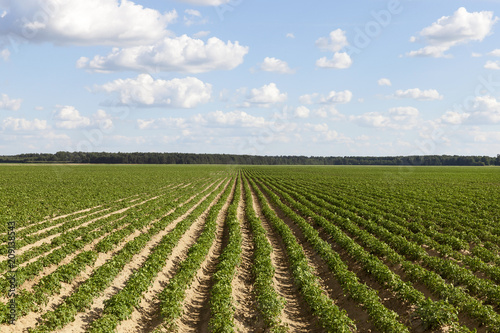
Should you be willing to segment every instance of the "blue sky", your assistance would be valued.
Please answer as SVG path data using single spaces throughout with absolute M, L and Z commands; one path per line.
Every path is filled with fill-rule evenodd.
M 366 156 L 445 154 L 496 156 L 500 148 L 500 1 L 397 1 L 342 1 L 180 0 L 176 1 L 60 0 L 0 0 L 0 154 L 68 151 L 179 152 L 276 155 Z

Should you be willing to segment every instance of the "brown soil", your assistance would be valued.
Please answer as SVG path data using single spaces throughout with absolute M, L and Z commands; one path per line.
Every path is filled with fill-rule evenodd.
M 139 307 L 134 310 L 130 319 L 121 322 L 117 329 L 118 332 L 149 332 L 162 323 L 158 313 L 159 305 L 156 297 L 165 287 L 170 279 L 174 276 L 180 262 L 186 259 L 189 248 L 195 243 L 202 231 L 205 220 L 209 210 L 217 201 L 223 193 L 221 192 L 214 200 L 207 209 L 193 224 L 182 237 L 178 244 L 174 248 L 171 255 L 162 271 L 160 271 L 152 285 L 144 295 L 139 304 Z M 227 182 L 224 187 L 230 185 Z
M 241 196 L 237 212 L 240 223 L 242 236 L 242 253 L 241 264 L 237 269 L 235 277 L 232 284 L 232 296 L 234 301 L 235 311 L 234 315 L 236 330 L 240 332 L 264 331 L 264 322 L 258 311 L 253 285 L 254 281 L 252 271 L 254 246 L 251 233 L 250 227 L 245 218 L 244 207 L 244 202 L 243 183 L 241 183 Z
M 285 299 L 286 304 L 281 316 L 281 321 L 284 325 L 288 326 L 291 331 L 300 332 L 323 332 L 316 319 L 312 314 L 311 309 L 301 296 L 297 286 L 294 283 L 290 265 L 286 254 L 285 247 L 281 239 L 273 230 L 266 219 L 263 214 L 256 195 L 252 189 L 253 207 L 262 224 L 267 233 L 268 240 L 272 247 L 271 260 L 275 269 L 275 273 L 273 279 L 273 284 L 275 289 L 279 296 Z
M 232 191 L 219 213 L 217 217 L 216 239 L 213 242 L 205 259 L 202 263 L 191 285 L 186 291 L 182 309 L 183 315 L 177 322 L 178 332 L 199 332 L 208 333 L 208 323 L 210 318 L 209 299 L 209 295 L 213 282 L 212 277 L 216 270 L 216 266 L 219 261 L 219 257 L 227 240 L 224 240 L 224 223 L 228 208 L 234 194 L 234 185 Z

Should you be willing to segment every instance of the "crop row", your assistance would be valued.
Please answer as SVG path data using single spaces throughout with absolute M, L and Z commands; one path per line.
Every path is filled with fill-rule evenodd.
M 365 242 L 366 247 L 375 253 L 383 257 L 387 257 L 392 262 L 401 264 L 404 271 L 413 281 L 417 281 L 423 283 L 440 298 L 446 299 L 460 311 L 464 311 L 477 320 L 479 324 L 487 324 L 494 332 L 500 325 L 500 317 L 491 306 L 482 304 L 482 302 L 467 294 L 464 290 L 446 282 L 437 274 L 431 271 L 426 270 L 419 265 L 406 260 L 399 252 L 409 255 L 419 250 L 413 246 L 405 238 L 397 238 L 398 242 L 393 242 L 392 248 L 379 240 L 375 236 L 385 235 L 390 238 L 394 236 L 384 228 L 371 221 L 365 220 L 353 213 L 348 217 L 343 217 L 340 209 L 329 202 L 316 197 L 317 193 L 312 194 L 312 190 L 308 192 L 301 191 L 301 194 L 314 205 L 309 207 L 314 210 L 319 211 L 321 215 L 348 232 L 352 235 L 357 237 L 359 241 Z M 356 221 L 362 229 L 355 225 L 352 221 Z
M 124 246 L 112 259 L 108 261 L 93 272 L 89 279 L 80 285 L 76 291 L 67 298 L 57 308 L 42 315 L 43 320 L 41 324 L 34 329 L 33 332 L 46 332 L 61 328 L 73 320 L 76 314 L 89 308 L 93 301 L 103 290 L 107 288 L 122 269 L 132 258 L 136 254 L 141 251 L 150 239 L 156 234 L 167 227 L 170 223 L 184 214 L 190 209 L 190 205 L 183 205 L 177 207 L 171 214 L 154 223 L 147 233 L 142 233 Z M 198 194 L 193 200 L 195 202 L 208 191 L 212 191 L 215 184 L 206 190 Z

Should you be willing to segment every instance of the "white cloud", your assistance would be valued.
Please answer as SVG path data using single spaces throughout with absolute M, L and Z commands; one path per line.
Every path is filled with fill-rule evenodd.
M 444 97 L 443 96 L 439 94 L 437 90 L 433 89 L 426 90 L 422 90 L 418 88 L 414 88 L 412 89 L 408 89 L 404 91 L 402 90 L 397 90 L 394 95 L 394 97 L 399 98 L 408 98 L 425 101 L 436 100 L 440 100 Z
M 471 109 L 472 111 L 469 118 L 468 116 L 468 121 L 474 124 L 489 124 L 493 123 L 495 124 L 500 122 L 500 101 L 497 101 L 497 99 L 491 96 L 480 96 L 476 97 L 473 105 Z
M 23 40 L 28 40 L 36 42 L 51 42 L 55 44 L 90 45 L 136 45 L 153 42 L 163 37 L 167 34 L 166 26 L 177 18 L 177 14 L 175 10 L 163 14 L 156 10 L 144 7 L 128 0 L 89 0 L 83 1 L 65 0 L 51 1 L 25 0 L 21 1 L 13 0 L 4 0 L 0 3 L 0 7 L 7 9 L 7 13 L 0 21 L 0 34 L 14 36 L 24 36 Z
M 282 60 L 272 57 L 266 57 L 262 63 L 260 64 L 259 69 L 263 71 L 273 72 L 277 72 L 283 74 L 291 74 L 295 72 L 295 70 L 292 70 L 286 62 Z
M 198 39 L 201 38 L 208 36 L 210 33 L 210 31 L 200 31 L 198 32 L 194 34 L 193 33 L 193 37 Z
M 162 118 L 146 120 L 142 119 L 137 119 L 137 124 L 138 128 L 142 130 L 172 128 L 179 129 L 183 129 L 187 127 L 186 119 L 182 118 L 173 118 Z
M 243 57 L 248 53 L 249 47 L 241 46 L 236 40 L 233 44 L 230 40 L 226 43 L 215 37 L 209 38 L 206 43 L 199 39 L 194 39 L 186 35 L 173 38 L 166 37 L 154 44 L 121 49 L 115 47 L 111 53 L 105 56 L 95 56 L 92 60 L 82 56 L 77 62 L 77 67 L 98 72 L 110 72 L 124 70 L 130 70 L 144 72 L 173 71 L 191 73 L 198 73 L 216 70 L 230 70 L 243 63 Z
M 187 3 L 195 5 L 206 6 L 217 6 L 230 3 L 235 0 L 175 0 L 179 2 Z
M 208 22 L 207 18 L 203 18 L 201 13 L 197 10 L 191 9 L 185 9 L 185 14 L 183 18 L 184 22 L 184 25 L 189 26 L 193 25 L 194 24 L 204 24 Z
M 317 60 L 316 62 L 316 66 L 320 68 L 325 68 L 344 69 L 349 68 L 352 64 L 352 60 L 350 56 L 346 53 L 344 52 L 337 52 L 333 55 L 333 59 L 327 59 L 327 57 L 323 57 Z
M 296 36 L 292 33 L 287 33 L 286 36 L 286 38 L 294 39 L 295 37 Z
M 217 111 L 208 113 L 204 118 L 209 124 L 213 124 L 227 126 L 249 127 L 256 128 L 260 128 L 265 127 L 269 123 L 262 117 L 256 117 L 242 111 L 237 110 L 225 113 L 221 111 Z
M 303 95 L 299 97 L 299 102 L 302 104 L 344 104 L 350 102 L 352 98 L 352 92 L 348 90 L 342 91 L 331 91 L 325 96 L 318 93 L 308 94 Z
M 177 78 L 170 80 L 155 79 L 148 74 L 140 74 L 136 79 L 119 79 L 94 88 L 95 91 L 103 91 L 109 93 L 119 93 L 119 105 L 165 106 L 184 108 L 191 108 L 195 107 L 199 104 L 207 103 L 211 98 L 212 85 L 193 77 Z
M 455 125 L 461 124 L 478 125 L 487 125 L 500 123 L 500 102 L 493 96 L 486 95 L 477 97 L 474 99 L 472 105 L 469 107 L 467 112 L 448 111 L 438 119 L 438 122 L 442 122 Z
M 419 122 L 419 110 L 413 107 L 395 107 L 389 109 L 388 113 L 370 112 L 357 116 L 350 116 L 349 120 L 361 126 L 380 128 L 388 128 L 398 130 L 408 130 L 414 128 Z
M 189 118 L 173 118 L 143 119 L 137 119 L 137 125 L 140 130 L 163 129 L 176 129 L 183 130 L 184 133 L 191 133 L 193 130 L 199 133 L 206 132 L 205 130 L 200 130 L 200 128 L 224 128 L 228 127 L 239 128 L 262 128 L 269 126 L 269 122 L 262 117 L 253 116 L 245 112 L 237 110 L 225 113 L 219 110 L 218 111 L 210 112 L 206 114 L 198 114 Z
M 377 82 L 379 86 L 390 86 L 392 85 L 391 81 L 387 78 L 382 78 L 377 81 Z
M 57 120 L 56 125 L 57 128 L 70 129 L 82 128 L 87 127 L 91 125 L 91 119 L 87 117 L 81 115 L 79 111 L 73 106 L 58 106 L 54 112 L 54 119 Z
M 0 105 L 0 109 L 3 109 L 16 111 L 20 109 L 22 101 L 22 99 L 13 99 L 9 98 L 9 96 L 5 94 L 1 94 Z
M 413 36 L 409 41 L 414 42 L 424 40 L 428 45 L 418 50 L 407 53 L 407 56 L 414 57 L 418 56 L 429 57 L 448 57 L 445 52 L 455 45 L 467 43 L 471 41 L 481 41 L 490 34 L 493 26 L 499 18 L 493 16 L 493 11 L 469 12 L 463 7 L 461 7 L 451 16 L 443 16 L 431 25 L 418 32 L 420 37 Z
M 485 65 L 484 66 L 485 70 L 486 69 L 500 70 L 500 61 L 487 61 Z
M 339 29 L 330 32 L 329 37 L 322 37 L 316 40 L 315 44 L 320 50 L 325 51 L 337 52 L 349 44 L 345 35 L 345 31 Z
M 2 130 L 21 131 L 25 131 L 44 130 L 48 128 L 46 120 L 42 120 L 38 119 L 30 120 L 19 118 L 8 117 L 2 121 Z
M 496 49 L 488 53 L 489 57 L 490 56 L 500 57 L 500 49 Z
M 328 95 L 326 96 L 321 96 L 319 102 L 325 104 L 336 104 L 340 103 L 344 104 L 350 102 L 352 98 L 352 92 L 348 90 L 343 90 L 345 91 L 340 91 L 338 92 L 334 91 L 330 91 Z
M 191 16 L 200 17 L 202 17 L 201 12 L 197 10 L 191 9 L 187 9 L 186 8 L 185 13 Z
M 1 57 L 4 61 L 8 61 L 10 57 L 11 54 L 9 50 L 8 49 L 4 49 L 0 51 L 0 59 Z
M 337 131 L 329 129 L 328 124 L 324 123 L 320 124 L 316 124 L 306 123 L 304 127 L 309 130 L 313 132 L 313 136 L 312 141 L 316 143 L 329 142 L 353 143 L 351 139 L 342 134 L 339 134 Z
M 471 55 L 471 57 L 476 57 L 474 58 L 481 57 L 482 57 L 482 54 L 480 53 L 472 52 Z
M 294 115 L 299 118 L 308 118 L 310 113 L 310 111 L 307 107 L 303 106 L 296 107 Z
M 378 112 L 368 112 L 358 116 L 350 116 L 350 120 L 362 126 L 371 127 L 387 127 L 390 121 L 388 117 L 383 115 Z
M 389 109 L 389 114 L 394 121 L 399 122 L 408 122 L 413 118 L 419 116 L 419 110 L 413 107 L 394 107 Z
M 112 117 L 104 110 L 100 109 L 93 115 L 92 116 L 92 123 L 96 125 L 101 129 L 106 130 L 113 128 L 113 124 Z
M 314 104 L 319 95 L 318 93 L 312 93 L 314 94 L 309 94 L 301 95 L 299 98 L 299 102 L 302 104 L 306 104 L 311 105 L 309 104 Z
M 448 111 L 439 119 L 446 123 L 456 125 L 463 123 L 470 115 L 471 114 L 465 113 L 461 113 L 453 111 Z
M 334 105 L 322 105 L 322 106 L 313 110 L 312 113 L 317 116 L 322 118 L 326 118 L 329 116 L 333 117 L 333 119 L 343 119 L 344 117 L 345 116 L 341 115 Z
M 270 107 L 272 104 L 286 101 L 287 97 L 287 93 L 281 93 L 274 82 L 259 88 L 255 88 L 251 90 L 246 102 L 245 106 L 250 106 L 251 104 L 255 104 L 264 107 Z

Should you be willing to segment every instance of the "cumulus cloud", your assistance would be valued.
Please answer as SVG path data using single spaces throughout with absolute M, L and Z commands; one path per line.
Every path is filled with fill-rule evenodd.
M 1 94 L 0 105 L 0 109 L 11 110 L 16 111 L 20 109 L 22 101 L 22 99 L 11 99 L 8 95 L 4 94 Z
M 466 112 L 448 111 L 437 120 L 440 122 L 456 125 L 460 124 L 479 125 L 487 125 L 500 123 L 500 102 L 494 96 L 487 95 L 475 97 L 470 106 Z
M 335 30 L 330 32 L 329 37 L 322 37 L 316 40 L 315 44 L 320 50 L 325 51 L 334 52 L 333 56 L 332 58 L 322 57 L 316 61 L 316 66 L 320 68 L 344 69 L 349 68 L 352 64 L 352 60 L 350 56 L 345 52 L 338 52 L 349 44 L 345 35 L 345 31 L 338 29 Z
M 198 114 L 189 118 L 169 118 L 147 119 L 137 119 L 137 125 L 140 130 L 161 129 L 181 129 L 185 131 L 190 131 L 197 128 L 197 126 L 220 128 L 226 127 L 243 128 L 262 128 L 269 125 L 269 122 L 262 117 L 253 116 L 245 112 L 237 110 L 228 112 L 227 113 L 219 110 L 205 114 Z
M 295 37 L 296 36 L 292 33 L 287 33 L 286 36 L 286 38 L 294 39 Z
M 356 116 L 350 116 L 349 120 L 361 126 L 380 128 L 386 128 L 398 130 L 408 130 L 413 128 L 419 123 L 419 110 L 413 107 L 395 107 L 389 109 L 387 113 L 371 112 Z
M 462 113 L 454 111 L 448 111 L 439 119 L 442 121 L 449 124 L 456 125 L 463 123 L 470 115 L 471 114 L 466 113 Z
M 329 37 L 322 37 L 316 40 L 315 44 L 320 50 L 325 51 L 337 52 L 349 44 L 345 35 L 345 31 L 339 29 L 330 32 Z
M 193 77 L 177 78 L 170 80 L 154 79 L 150 74 L 141 74 L 136 78 L 118 79 L 100 86 L 95 86 L 94 91 L 103 91 L 109 93 L 117 93 L 119 96 L 119 105 L 164 106 L 183 108 L 193 108 L 200 104 L 207 103 L 211 98 L 212 85 Z
M 98 55 L 91 59 L 82 56 L 77 62 L 77 67 L 91 71 L 100 72 L 108 72 L 128 70 L 146 72 L 170 71 L 192 73 L 198 73 L 216 70 L 229 70 L 233 69 L 242 63 L 244 56 L 248 53 L 249 47 L 241 46 L 236 40 L 233 44 L 230 40 L 226 43 L 215 37 L 209 38 L 206 43 L 199 39 L 194 39 L 186 35 L 173 38 L 167 37 L 153 44 L 120 49 L 115 47 L 111 53 L 105 56 Z
M 193 37 L 198 39 L 201 38 L 208 36 L 210 33 L 211 32 L 207 30 L 205 31 L 200 31 L 194 34 L 193 33 Z
M 237 110 L 225 113 L 220 111 L 211 112 L 204 116 L 204 120 L 209 124 L 213 124 L 225 126 L 232 126 L 245 127 L 260 128 L 265 127 L 269 123 L 262 117 L 256 117 L 242 111 Z
M 80 111 L 73 106 L 65 105 L 65 106 L 59 104 L 53 112 L 53 119 L 56 120 L 55 124 L 56 128 L 65 129 L 74 129 L 92 127 L 99 127 L 100 129 L 107 130 L 111 129 L 113 125 L 112 117 L 104 110 L 100 109 L 94 114 L 89 117 L 81 115 Z
M 352 60 L 350 56 L 345 52 L 336 52 L 331 59 L 326 58 L 328 57 L 323 57 L 317 60 L 316 62 L 316 66 L 320 68 L 344 69 L 349 68 L 352 64 Z
M 197 10 L 191 9 L 187 9 L 185 10 L 184 21 L 184 25 L 189 26 L 196 24 L 204 24 L 208 22 L 208 20 L 202 16 L 201 12 Z
M 322 95 L 318 93 L 308 94 L 303 95 L 299 97 L 300 104 L 344 104 L 350 102 L 352 98 L 352 92 L 348 90 L 343 91 L 331 91 L 326 95 Z
M 500 122 L 500 102 L 495 97 L 487 95 L 488 96 L 480 96 L 475 98 L 474 103 L 471 109 L 470 116 L 468 119 L 471 123 L 476 124 L 488 124 L 495 123 L 495 124 Z
M 330 91 L 328 95 L 326 96 L 321 96 L 320 99 L 320 103 L 325 104 L 340 104 L 338 103 L 344 104 L 350 102 L 352 98 L 352 92 L 348 90 L 338 92 L 334 91 Z
M 484 66 L 485 70 L 486 69 L 500 70 L 500 61 L 487 61 L 485 65 Z
M 308 118 L 310 113 L 310 111 L 307 107 L 303 106 L 300 106 L 295 109 L 294 115 L 299 118 Z
M 266 57 L 263 62 L 259 65 L 259 69 L 263 71 L 271 72 L 275 72 L 283 74 L 291 74 L 295 72 L 295 70 L 291 69 L 288 64 L 284 61 L 273 57 Z
M 500 49 L 496 49 L 488 53 L 489 57 L 490 56 L 500 57 Z
M 97 126 L 101 129 L 108 130 L 112 128 L 113 128 L 113 124 L 112 117 L 104 110 L 100 109 L 93 115 L 92 116 L 92 123 Z
M 314 142 L 322 143 L 323 142 L 331 142 L 352 143 L 352 139 L 349 138 L 344 135 L 339 133 L 336 131 L 329 128 L 328 124 L 325 123 L 317 124 L 306 123 L 304 127 L 314 133 L 312 140 Z
M 299 102 L 302 104 L 306 104 L 311 105 L 309 104 L 314 104 L 319 95 L 318 93 L 315 93 L 311 94 L 305 94 L 300 96 L 299 98 Z
M 14 0 L 2 0 L 0 4 L 0 8 L 6 9 L 6 14 L 0 21 L 0 33 L 4 35 L 25 37 L 22 39 L 37 42 L 51 42 L 55 44 L 88 45 L 112 45 L 116 46 L 135 45 L 153 42 L 163 37 L 168 33 L 166 27 L 178 17 L 175 10 L 163 14 L 156 10 L 144 7 L 129 0 L 89 0 L 83 1 L 65 0 L 49 1 L 27 0 L 20 1 Z
M 440 100 L 444 97 L 443 96 L 439 94 L 437 90 L 433 89 L 426 90 L 422 90 L 418 88 L 414 88 L 412 89 L 402 90 L 398 90 L 394 93 L 394 97 L 399 98 L 409 98 L 417 100 L 427 101 L 436 100 Z
M 253 88 L 248 96 L 246 101 L 243 106 L 247 106 L 256 105 L 262 107 L 269 107 L 273 104 L 282 102 L 286 101 L 287 97 L 287 93 L 281 93 L 275 83 L 270 83 L 259 88 Z
M 186 119 L 182 118 L 175 118 L 169 117 L 171 118 L 163 118 L 144 120 L 146 119 L 138 119 L 137 124 L 138 128 L 142 130 L 151 129 L 161 129 L 170 128 L 183 129 L 187 127 L 187 123 Z
M 11 54 L 9 50 L 8 49 L 4 49 L 0 51 L 0 59 L 1 57 L 4 61 L 8 61 L 10 57 L 10 53 Z
M 202 6 L 217 6 L 230 3 L 235 0 L 176 0 L 176 1 L 190 4 Z
M 491 33 L 493 25 L 497 22 L 498 18 L 493 16 L 493 11 L 469 12 L 464 7 L 460 7 L 452 16 L 443 16 L 431 25 L 425 28 L 419 32 L 419 36 L 413 36 L 409 41 L 414 42 L 422 40 L 428 44 L 428 45 L 418 50 L 407 53 L 407 56 L 414 57 L 445 57 L 450 56 L 444 53 L 454 46 L 467 43 L 473 41 L 481 41 Z
M 32 120 L 28 120 L 23 118 L 18 118 L 8 117 L 2 121 L 2 130 L 19 131 L 25 131 L 44 130 L 48 128 L 47 121 L 45 120 L 36 119 Z
M 390 86 L 392 85 L 391 81 L 387 78 L 382 78 L 377 81 L 377 82 L 379 86 Z
M 91 122 L 90 118 L 81 115 L 79 111 L 73 106 L 58 106 L 54 113 L 54 119 L 57 120 L 56 125 L 57 128 L 67 129 L 71 129 L 82 128 L 90 126 Z

